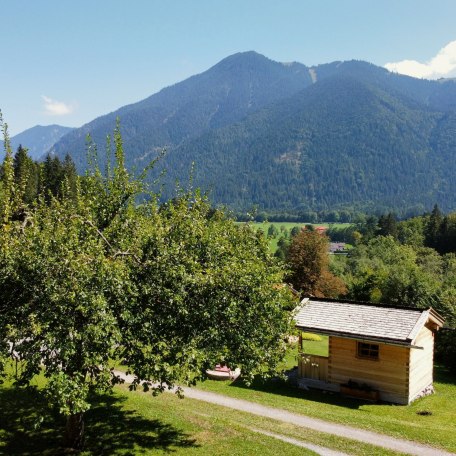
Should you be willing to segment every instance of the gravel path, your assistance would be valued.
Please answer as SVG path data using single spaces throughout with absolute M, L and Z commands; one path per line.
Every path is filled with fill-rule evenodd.
M 186 397 L 219 405 L 229 408 L 280 421 L 311 429 L 370 444 L 396 451 L 412 455 L 425 456 L 449 456 L 454 454 L 419 443 L 392 437 L 374 432 L 334 423 L 290 412 L 285 410 L 267 406 L 252 402 L 233 398 L 219 394 L 200 390 L 196 388 L 184 388 L 184 393 Z M 129 376 L 119 371 L 114 372 L 128 383 L 133 382 L 133 376 Z
M 344 453 L 317 445 L 305 442 L 292 438 L 263 430 L 252 428 L 250 428 L 251 431 L 259 433 L 291 444 L 293 445 L 311 450 L 315 452 L 321 456 L 349 456 L 345 453 Z

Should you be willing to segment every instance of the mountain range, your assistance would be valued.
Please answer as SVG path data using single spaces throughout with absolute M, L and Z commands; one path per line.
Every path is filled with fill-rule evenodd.
M 173 197 L 176 179 L 186 186 L 192 172 L 192 185 L 209 191 L 212 200 L 238 211 L 246 211 L 254 205 L 269 212 L 301 211 L 352 208 L 363 210 L 385 209 L 422 211 L 437 203 L 445 210 L 456 209 L 456 80 L 428 81 L 392 73 L 383 68 L 361 61 L 336 62 L 310 67 L 295 62 L 286 64 L 273 61 L 255 52 L 246 52 L 229 56 L 205 72 L 166 88 L 144 100 L 98 118 L 80 128 L 70 131 L 55 143 L 51 151 L 61 157 L 69 152 L 81 172 L 86 166 L 85 140 L 88 132 L 98 147 L 100 164 L 106 160 L 104 147 L 106 135 L 112 132 L 119 117 L 128 167 L 140 170 L 166 148 L 166 153 L 155 168 L 152 178 L 165 168 L 163 197 Z

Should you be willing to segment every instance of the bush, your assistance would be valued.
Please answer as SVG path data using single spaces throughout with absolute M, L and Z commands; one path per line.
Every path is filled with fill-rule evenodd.
M 302 340 L 315 341 L 321 341 L 322 339 L 319 335 L 311 333 L 304 333 L 306 332 L 302 333 Z

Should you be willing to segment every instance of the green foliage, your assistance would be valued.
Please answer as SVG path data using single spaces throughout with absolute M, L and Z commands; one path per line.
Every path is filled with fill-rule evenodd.
M 248 378 L 258 373 L 267 374 L 267 367 L 277 365 L 281 351 L 277 335 L 287 330 L 282 308 L 287 298 L 286 291 L 279 291 L 275 285 L 281 283 L 281 273 L 269 253 L 266 241 L 247 225 L 237 226 L 218 211 L 213 212 L 205 200 L 197 195 L 187 195 L 163 206 L 146 231 L 142 256 L 148 268 L 138 265 L 136 280 L 141 290 L 137 312 L 141 312 L 140 326 L 146 324 L 149 329 L 145 336 L 153 356 L 151 361 L 134 345 L 128 346 L 122 357 L 133 362 L 140 378 L 148 378 L 152 375 L 168 383 L 174 381 L 173 375 L 179 374 L 181 380 L 190 382 L 196 373 L 222 360 L 231 366 L 240 366 Z M 274 332 L 267 328 L 272 320 L 275 324 Z M 162 360 L 158 366 L 154 359 Z
M 62 163 L 58 157 L 47 156 L 45 161 L 41 164 L 32 160 L 28 154 L 28 150 L 20 145 L 13 157 L 8 136 L 7 125 L 3 125 L 4 134 L 7 139 L 4 143 L 6 148 L 5 158 L 1 168 L 2 198 L 4 211 L 12 211 L 11 215 L 15 219 L 24 219 L 29 208 L 33 207 L 39 198 L 44 198 L 48 203 L 54 196 L 60 199 L 68 197 L 76 198 L 77 175 L 74 163 L 68 154 Z
M 437 241 L 436 250 L 442 253 L 456 252 L 456 213 L 452 213 L 445 216 L 441 224 L 437 237 Z
M 57 156 L 52 156 L 48 154 L 40 170 L 40 183 L 39 192 L 48 201 L 53 197 L 63 198 L 61 197 L 69 197 L 74 198 L 76 194 L 77 173 L 74 163 L 69 155 L 67 154 L 62 162 Z
M 322 340 L 321 336 L 320 336 L 316 334 L 303 332 L 301 335 L 302 340 L 313 341 L 320 341 Z
M 397 235 L 397 222 L 396 217 L 391 212 L 386 215 L 382 215 L 379 219 L 378 224 L 378 234 L 382 236 L 391 236 L 396 239 Z
M 346 293 L 344 282 L 330 272 L 329 267 L 328 238 L 320 234 L 316 231 L 311 231 L 307 229 L 302 231 L 292 238 L 291 243 L 286 253 L 286 261 L 290 271 L 287 278 L 295 289 L 301 291 L 304 296 L 329 297 L 337 297 Z
M 274 224 L 271 224 L 268 229 L 268 233 L 267 233 L 269 238 L 275 238 L 279 234 L 279 230 L 277 228 Z
M 295 226 L 291 229 L 290 234 L 290 236 L 293 237 L 295 236 L 300 232 L 301 228 L 299 226 Z
M 19 188 L 15 185 L 14 178 L 14 165 L 7 124 L 3 122 L 3 118 L 0 110 L 0 126 L 4 138 L 5 158 L 2 167 L 2 202 L 0 216 L 0 223 L 8 224 L 10 218 L 18 209 L 20 205 L 21 195 L 19 193 Z
M 434 248 L 438 246 L 439 240 L 438 238 L 443 220 L 443 216 L 437 204 L 435 204 L 425 228 L 425 239 L 427 245 Z
M 445 318 L 448 331 L 441 334 L 436 338 L 436 356 L 445 366 L 454 369 L 456 365 L 454 333 L 451 329 L 456 327 L 456 214 L 443 215 L 436 204 L 431 214 L 413 218 L 395 223 L 390 215 L 380 217 L 380 229 L 374 232 L 369 227 L 372 223 L 357 225 L 358 229 L 364 233 L 347 258 L 332 265 L 332 271 L 344 280 L 348 288 L 348 297 L 357 300 L 392 303 L 401 305 L 423 307 L 433 307 Z M 381 235 L 388 231 L 395 233 L 395 237 Z
M 451 328 L 445 328 L 439 332 L 436 336 L 436 345 L 435 358 L 437 362 L 441 363 L 446 366 L 456 375 L 456 331 L 455 326 Z
M 281 236 L 283 237 L 280 237 L 277 243 L 277 249 L 273 255 L 283 261 L 285 261 L 288 249 L 289 249 L 290 244 L 290 240 L 285 237 Z
M 347 226 L 342 227 L 336 226 L 330 226 L 326 232 L 326 234 L 332 242 L 344 242 L 350 244 L 355 244 L 359 241 L 357 236 L 361 236 L 359 232 L 359 228 L 356 224 L 352 224 Z
M 424 246 L 425 242 L 425 217 L 414 217 L 400 222 L 399 222 L 397 226 L 397 238 L 401 244 L 414 246 L 415 247 L 420 247 Z M 430 246 L 429 244 L 426 245 Z
M 350 298 L 367 301 L 396 303 L 402 305 L 414 306 L 418 305 L 427 306 L 439 289 L 439 266 L 434 267 L 435 262 L 439 263 L 439 256 L 431 249 L 421 249 L 418 253 L 410 246 L 403 246 L 391 237 L 380 237 L 372 239 L 365 245 L 360 245 L 351 251 L 346 264 L 346 272 L 343 276 L 348 288 Z
M 18 188 L 21 189 L 23 203 L 26 205 L 32 204 L 37 197 L 39 189 L 40 173 L 40 166 L 31 159 L 28 155 L 28 151 L 20 145 L 14 157 L 14 171 L 15 181 Z
M 160 206 L 154 193 L 139 206 L 136 198 L 148 191 L 142 182 L 131 177 L 125 168 L 122 141 L 118 127 L 114 132 L 115 166 L 104 177 L 97 167 L 82 178 L 76 178 L 73 187 L 66 172 L 59 190 L 51 172 L 58 163 L 48 156 L 46 176 L 46 198 L 39 196 L 21 220 L 13 218 L 13 201 L 20 185 L 14 181 L 11 153 L 7 154 L 4 165 L 2 216 L 0 228 L 0 282 L 2 290 L 0 309 L 0 363 L 16 352 L 25 363 L 16 380 L 17 384 L 27 385 L 41 369 L 48 380 L 45 392 L 50 402 L 68 417 L 66 446 L 78 448 L 82 445 L 82 414 L 90 408 L 90 392 L 108 392 L 118 380 L 110 370 L 110 359 L 124 359 L 136 378 L 133 388 L 141 384 L 147 389 L 158 381 L 157 391 L 172 386 L 175 382 L 191 383 L 217 362 L 224 361 L 234 368 L 240 367 L 247 380 L 257 374 L 267 377 L 274 374 L 285 349 L 282 337 L 289 329 L 288 314 L 284 311 L 289 299 L 288 293 L 277 285 L 282 283 L 283 273 L 269 253 L 266 241 L 247 225 L 239 226 L 211 207 L 206 198 L 197 192 L 184 194 L 165 205 Z

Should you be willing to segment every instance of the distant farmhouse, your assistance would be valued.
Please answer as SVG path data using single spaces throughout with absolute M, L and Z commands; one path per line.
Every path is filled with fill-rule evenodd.
M 299 385 L 303 387 L 312 387 L 341 392 L 352 396 L 403 404 L 408 404 L 417 398 L 433 391 L 433 368 L 434 334 L 443 324 L 443 318 L 431 308 L 427 310 L 385 305 L 312 298 L 304 298 L 295 317 L 296 327 L 302 331 L 328 336 L 328 356 L 317 356 L 304 353 L 306 341 L 300 337 L 300 354 L 298 366 Z

